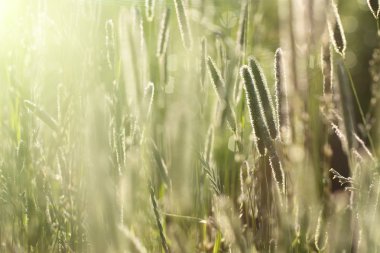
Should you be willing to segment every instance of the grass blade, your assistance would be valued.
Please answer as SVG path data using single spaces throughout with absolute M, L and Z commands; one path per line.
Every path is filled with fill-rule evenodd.
M 154 190 L 152 185 L 150 185 L 150 189 L 149 187 L 150 193 L 151 201 L 156 220 L 157 225 L 159 232 L 162 246 L 165 252 L 165 253 L 169 253 L 170 252 L 169 249 L 162 225 L 160 215 L 158 208 L 157 199 L 156 201 Z
M 212 155 L 214 140 L 214 130 L 212 126 L 211 126 L 208 131 L 206 140 L 204 154 L 203 153 L 204 158 L 207 163 L 210 163 L 212 159 Z
M 342 62 L 338 62 L 338 73 L 340 96 L 342 104 L 341 104 L 346 135 L 349 150 L 353 149 L 354 141 L 354 135 L 356 131 L 354 123 L 355 122 L 354 117 L 354 112 L 352 95 L 350 86 L 349 79 L 345 70 Z
M 210 56 L 209 56 L 207 60 L 207 67 L 208 65 L 209 74 L 216 92 L 220 102 L 221 103 L 226 114 L 227 120 L 228 123 L 233 132 L 235 132 L 237 128 L 236 119 L 234 112 L 232 109 L 227 97 L 225 83 L 220 71 L 216 66 L 216 65 Z
M 152 149 L 154 160 L 158 170 L 160 177 L 168 188 L 171 189 L 171 182 L 168 171 L 167 166 L 156 144 L 152 141 L 151 146 L 152 144 Z
M 207 49 L 207 41 L 206 37 L 203 37 L 201 40 L 201 57 L 200 64 L 201 82 L 201 86 L 204 88 L 206 73 Z
M 24 100 L 24 104 L 26 107 L 26 108 L 35 113 L 36 116 L 47 125 L 52 129 L 57 132 L 59 128 L 58 124 L 54 118 L 50 116 L 47 112 L 43 110 L 35 104 L 31 102 L 28 100 Z
M 222 100 L 224 99 L 226 95 L 225 92 L 225 85 L 224 80 L 220 71 L 216 66 L 216 65 L 212 58 L 209 56 L 207 59 L 207 64 L 209 72 L 210 77 L 212 81 L 214 87 L 219 99 Z
M 204 171 L 209 181 L 211 186 L 211 190 L 217 195 L 221 195 L 222 193 L 222 187 L 221 185 L 219 176 L 216 170 L 210 166 L 209 161 L 208 163 L 202 155 L 200 155 L 199 158 L 202 165 Z
M 107 52 L 107 60 L 109 68 L 112 69 L 114 68 L 115 60 L 115 40 L 114 25 L 112 20 L 110 19 L 111 20 L 107 20 L 105 25 L 106 33 L 106 43 L 105 41 Z

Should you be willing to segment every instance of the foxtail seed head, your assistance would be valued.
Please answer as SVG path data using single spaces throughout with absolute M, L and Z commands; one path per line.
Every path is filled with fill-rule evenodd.
M 271 96 L 266 80 L 265 76 L 261 67 L 257 60 L 253 57 L 249 57 L 249 66 L 252 72 L 255 81 L 254 83 L 257 89 L 260 100 L 262 104 L 261 104 L 264 114 L 265 120 L 268 126 L 269 132 L 272 139 L 276 139 L 278 135 L 278 131 L 276 125 L 275 116 L 275 112 Z
M 280 137 L 287 139 L 290 133 L 289 112 L 288 102 L 287 95 L 287 89 L 285 80 L 285 76 L 283 64 L 283 56 L 282 51 L 279 47 L 275 53 L 275 64 L 274 68 L 275 74 L 275 103 L 277 114 L 276 112 L 277 121 L 277 125 Z M 287 136 L 280 136 L 285 135 Z
M 327 43 L 321 47 L 321 62 L 323 78 L 323 93 L 324 95 L 328 95 L 332 93 L 333 75 L 332 55 L 331 51 L 331 47 L 329 43 Z
M 241 14 L 240 18 L 238 34 L 237 39 L 237 47 L 238 51 L 243 52 L 245 48 L 246 41 L 246 37 L 248 24 L 248 2 L 245 0 L 243 0 L 242 3 Z
M 252 128 L 254 128 L 254 132 L 258 141 L 256 141 L 257 148 L 261 155 L 265 155 L 265 150 L 260 144 L 261 141 L 267 149 L 273 147 L 271 138 L 270 137 L 269 131 L 264 118 L 264 114 L 262 110 L 261 101 L 256 87 L 254 78 L 252 73 L 249 67 L 245 65 L 241 69 L 240 73 L 243 80 L 246 93 L 246 96 Z
M 183 44 L 186 49 L 190 49 L 192 46 L 192 37 L 188 19 L 186 11 L 184 5 L 183 0 L 174 0 L 178 23 Z
M 274 150 L 272 151 L 270 151 L 269 158 L 270 165 L 272 169 L 272 175 L 278 189 L 281 194 L 285 194 L 285 174 L 283 170 L 281 162 L 276 151 Z
M 375 19 L 379 19 L 380 9 L 380 7 L 379 0 L 367 0 L 367 3 L 371 12 L 375 18 Z
M 165 54 L 169 37 L 169 28 L 170 14 L 170 10 L 171 9 L 167 8 L 164 13 L 162 18 L 160 27 L 159 36 L 158 42 L 156 55 L 159 57 Z
M 331 5 L 331 9 L 330 14 L 328 20 L 328 27 L 330 35 L 331 40 L 334 47 L 335 51 L 344 57 L 346 48 L 346 40 L 343 27 L 341 21 L 336 4 L 332 2 Z

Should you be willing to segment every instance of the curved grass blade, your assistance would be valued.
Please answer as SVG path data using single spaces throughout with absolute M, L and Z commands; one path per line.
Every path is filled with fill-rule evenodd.
M 207 137 L 205 145 L 204 154 L 203 153 L 204 158 L 207 163 L 210 163 L 212 159 L 212 155 L 214 140 L 214 130 L 212 126 L 211 125 L 207 133 Z
M 353 102 L 351 87 L 349 81 L 349 79 L 342 63 L 341 60 L 338 64 L 338 75 L 340 92 L 341 104 L 343 115 L 344 124 L 346 133 L 346 137 L 348 145 L 349 151 L 354 147 L 354 134 L 356 133 L 355 126 Z
M 149 188 L 151 201 L 152 202 L 153 210 L 155 215 L 156 221 L 160 236 L 162 246 L 165 252 L 165 253 L 169 253 L 170 252 L 169 249 L 162 225 L 161 220 L 160 214 L 158 208 L 157 199 L 156 201 L 154 190 L 152 185 L 151 184 Z
M 216 92 L 218 96 L 218 98 L 220 102 L 223 106 L 225 111 L 228 123 L 233 132 L 235 132 L 237 128 L 236 119 L 234 112 L 232 109 L 227 97 L 225 83 L 220 71 L 216 66 L 216 65 L 210 56 L 209 56 L 207 60 L 207 64 L 209 72 L 209 74 Z
M 170 190 L 172 186 L 168 171 L 166 164 L 156 144 L 152 141 L 151 143 L 152 147 L 152 150 L 155 162 L 159 172 L 159 174 L 166 186 L 167 186 Z
M 216 39 L 216 43 L 215 43 L 217 54 L 217 62 L 220 67 L 220 73 L 223 75 L 220 75 L 224 78 L 226 78 L 227 61 L 227 57 L 226 46 L 223 40 L 218 36 Z
M 224 99 L 225 95 L 225 85 L 224 80 L 220 71 L 216 66 L 216 65 L 210 56 L 207 59 L 207 65 L 209 72 L 210 77 L 212 81 L 214 87 L 219 99 L 222 100 Z
M 119 229 L 123 234 L 126 238 L 127 239 L 133 244 L 136 250 L 140 253 L 146 253 L 148 252 L 143 244 L 139 238 L 131 231 L 125 226 L 121 225 L 120 224 Z
M 47 112 L 43 110 L 35 104 L 31 102 L 28 100 L 24 100 L 24 104 L 26 107 L 26 108 L 35 113 L 36 116 L 47 125 L 52 129 L 57 132 L 59 128 L 58 124 L 54 118 L 50 116 Z
M 106 40 L 105 45 L 106 43 L 107 57 L 107 62 L 110 69 L 112 69 L 114 68 L 115 60 L 115 40 L 114 25 L 112 20 L 110 19 L 111 20 L 107 20 L 105 25 L 106 33 Z

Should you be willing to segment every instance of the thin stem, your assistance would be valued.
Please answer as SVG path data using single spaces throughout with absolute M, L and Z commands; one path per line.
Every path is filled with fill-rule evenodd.
M 182 215 L 174 214 L 163 212 L 160 211 L 161 214 L 166 216 L 169 217 L 184 219 L 185 219 L 198 222 L 201 223 L 207 223 L 207 221 L 203 219 L 201 219 L 197 217 L 188 216 Z
M 372 151 L 375 152 L 373 141 L 367 128 L 367 122 L 365 118 L 364 113 L 359 100 L 355 86 L 350 72 L 347 67 L 345 62 L 343 58 L 343 65 L 347 74 L 349 78 L 351 87 L 360 113 L 364 126 L 364 130 L 367 137 L 369 141 Z

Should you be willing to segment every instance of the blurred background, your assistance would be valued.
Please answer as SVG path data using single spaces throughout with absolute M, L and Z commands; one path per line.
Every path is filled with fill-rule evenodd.
M 309 245 L 312 240 L 306 236 L 317 222 L 319 211 L 327 202 L 322 189 L 326 184 L 329 192 L 341 191 L 344 201 L 348 201 L 342 186 L 327 172 L 332 167 L 346 177 L 353 175 L 352 161 L 336 136 L 325 142 L 331 133 L 319 111 L 323 94 L 320 52 L 325 22 L 322 17 L 327 1 L 248 0 L 249 11 L 244 53 L 236 52 L 243 2 L 230 0 L 186 0 L 184 6 L 191 33 L 191 49 L 187 48 L 182 37 L 175 0 L 156 0 L 150 18 L 147 8 L 147 0 L 0 0 L 0 240 L 2 252 L 160 252 L 164 249 L 155 211 L 158 210 L 172 252 L 212 252 L 218 235 L 208 218 L 216 215 L 212 191 L 199 157 L 210 151 L 210 165 L 218 175 L 223 195 L 228 196 L 233 210 L 238 212 L 241 201 L 241 170 L 247 163 L 252 170 L 263 167 L 254 146 L 239 71 L 249 55 L 254 55 L 260 62 L 272 93 L 274 86 L 273 60 L 276 48 L 283 47 L 287 60 L 290 51 L 287 36 L 289 22 L 298 33 L 293 54 L 298 55 L 299 91 L 293 76 L 288 74 L 289 106 L 294 108 L 293 117 L 297 137 L 281 152 L 287 172 L 298 175 L 291 179 L 295 192 L 294 206 L 300 205 L 288 218 L 289 227 L 295 222 L 305 234 L 304 239 L 296 228 L 289 229 L 289 240 L 279 241 L 280 246 L 299 238 Z M 344 63 L 351 75 L 367 124 L 365 128 L 357 103 L 352 104 L 359 135 L 369 147 L 366 131 L 370 131 L 377 148 L 380 134 L 377 119 L 380 54 L 378 48 L 377 22 L 364 0 L 341 1 L 337 4 L 347 42 Z M 211 56 L 221 70 L 240 127 L 238 137 L 228 128 L 209 75 L 202 72 L 202 38 L 208 41 L 206 55 Z M 162 54 L 157 55 L 164 13 L 168 8 L 168 33 Z M 243 232 L 248 244 L 267 250 L 271 243 L 260 247 L 255 232 Z M 153 187 L 159 208 L 153 208 L 149 188 Z M 329 250 L 346 248 L 337 239 Z M 331 160 L 325 157 L 326 144 L 333 152 Z M 287 8 L 293 8 L 294 19 L 289 21 Z M 302 21 L 310 19 L 316 27 L 303 25 Z M 323 7 L 308 12 L 307 5 Z M 380 151 L 376 148 L 372 151 L 375 157 Z M 345 231 L 343 224 L 335 232 Z M 369 241 L 377 241 L 378 232 Z M 227 240 L 223 239 L 223 245 L 230 245 Z M 335 52 L 334 59 L 342 58 Z M 290 63 L 285 68 L 290 74 Z

